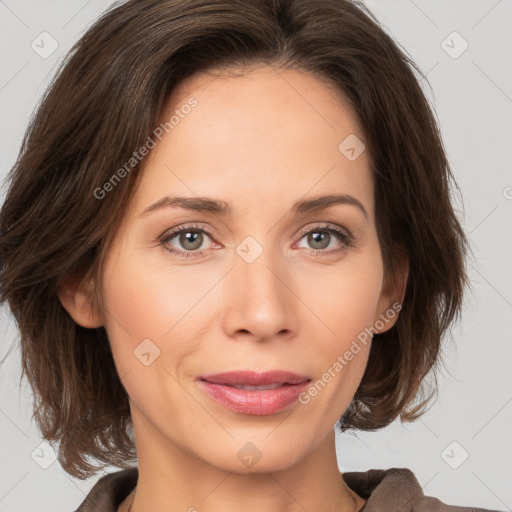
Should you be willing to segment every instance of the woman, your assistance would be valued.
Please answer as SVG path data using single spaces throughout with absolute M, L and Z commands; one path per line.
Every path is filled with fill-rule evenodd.
M 364 7 L 348 1 L 281 1 L 131 0 L 106 12 L 77 43 L 46 95 L 27 133 L 1 213 L 2 301 L 8 302 L 20 329 L 23 368 L 40 403 L 34 413 L 44 438 L 59 442 L 59 462 L 68 473 L 81 479 L 110 464 L 125 469 L 100 479 L 78 510 L 132 512 L 179 510 L 365 510 L 464 510 L 425 496 L 413 474 L 406 468 L 340 474 L 337 464 L 334 429 L 378 430 L 395 420 L 414 421 L 425 409 L 424 378 L 438 361 L 442 336 L 459 313 L 466 279 L 467 241 L 450 202 L 451 175 L 433 114 L 413 72 L 418 71 Z

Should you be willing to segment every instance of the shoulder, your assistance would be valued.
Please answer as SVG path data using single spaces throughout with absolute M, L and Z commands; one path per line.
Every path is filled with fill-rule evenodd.
M 135 486 L 138 479 L 138 467 L 133 467 L 110 473 L 109 473 L 99 479 L 90 491 L 84 500 L 75 512 L 117 512 L 118 507 Z
M 343 479 L 349 487 L 367 501 L 361 512 L 379 512 L 385 510 L 392 510 L 399 512 L 498 512 L 487 509 L 454 506 L 446 504 L 434 497 L 425 496 L 423 490 L 413 472 L 407 468 L 391 468 L 386 470 L 382 469 L 374 469 L 363 472 L 347 472 L 342 474 Z

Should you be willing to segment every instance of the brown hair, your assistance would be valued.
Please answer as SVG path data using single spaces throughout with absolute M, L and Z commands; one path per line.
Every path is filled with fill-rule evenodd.
M 409 276 L 402 309 L 396 324 L 388 331 L 374 336 L 366 371 L 352 403 L 338 423 L 341 429 L 377 430 L 399 417 L 410 422 L 424 412 L 436 389 L 425 398 L 424 377 L 438 365 L 443 334 L 459 314 L 466 279 L 465 260 L 468 244 L 449 199 L 453 181 L 435 117 L 416 77 L 427 79 L 363 4 L 353 0 L 130 0 L 105 12 L 72 48 L 43 98 L 25 134 L 18 158 L 10 174 L 9 188 L 0 216 L 1 303 L 7 300 L 19 328 L 23 370 L 35 394 L 34 416 L 45 439 L 59 442 L 59 461 L 66 472 L 83 479 L 107 465 L 126 467 L 136 457 L 127 395 L 117 374 L 105 328 L 87 329 L 75 324 L 61 304 L 55 291 L 70 276 L 94 275 L 100 284 L 102 262 L 134 191 L 139 164 L 109 193 L 108 200 L 99 200 L 96 193 L 152 134 L 170 92 L 183 80 L 198 71 L 233 69 L 259 64 L 306 71 L 333 85 L 350 104 L 360 123 L 371 160 L 375 186 L 376 222 L 386 278 L 396 275 L 400 251 L 405 251 L 409 261 Z

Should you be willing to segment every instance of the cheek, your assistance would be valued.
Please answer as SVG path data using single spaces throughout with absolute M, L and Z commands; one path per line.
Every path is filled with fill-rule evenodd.
M 138 408 L 157 416 L 163 414 L 158 407 L 165 402 L 167 409 L 166 415 L 187 405 L 179 401 L 183 398 L 175 381 L 178 376 L 182 361 L 195 349 L 194 337 L 187 312 L 191 308 L 190 301 L 197 300 L 196 293 L 189 291 L 185 293 L 180 292 L 184 284 L 177 273 L 173 276 L 166 276 L 161 268 L 159 271 L 146 265 L 137 264 L 137 259 L 126 252 L 122 258 L 115 258 L 106 267 L 103 280 L 105 294 L 104 311 L 106 315 L 106 327 L 117 371 L 130 398 Z
M 171 328 L 174 322 L 173 309 L 168 307 L 170 297 L 175 297 L 175 290 L 171 289 L 167 290 L 153 279 L 145 265 L 135 265 L 129 253 L 125 253 L 122 258 L 113 258 L 107 263 L 104 275 L 103 285 L 105 294 L 103 307 L 106 318 L 106 327 L 116 362 L 124 367 L 130 368 L 134 361 L 134 352 L 140 344 L 144 342 L 150 347 L 152 346 L 143 340 L 149 340 L 157 346 L 150 351 L 154 357 L 162 348 L 160 340 L 163 333 Z
M 309 389 L 308 396 L 303 397 L 305 402 L 310 401 L 320 417 L 328 417 L 331 422 L 336 422 L 349 404 L 359 385 L 367 364 L 371 343 L 371 331 L 378 307 L 383 275 L 383 270 L 379 252 L 375 251 L 347 261 L 336 270 L 323 275 L 309 276 L 307 281 L 316 283 L 314 290 L 307 295 L 312 310 L 317 312 L 322 324 L 321 328 L 325 335 L 317 337 L 317 356 L 321 363 L 317 366 L 316 384 Z M 302 294 L 307 293 L 304 286 Z
M 338 267 L 334 266 L 327 271 L 320 269 L 308 273 L 300 286 L 298 294 L 314 315 L 322 329 L 327 334 L 323 339 L 330 339 L 332 350 L 342 349 L 345 344 L 353 339 L 366 328 L 372 326 L 378 309 L 383 277 L 383 270 L 381 261 L 378 253 L 367 253 L 343 262 Z
M 209 328 L 209 320 L 215 315 L 209 314 L 213 305 L 206 297 L 218 278 L 214 271 L 208 276 L 195 270 L 162 265 L 160 261 L 152 262 L 150 258 L 143 259 L 134 251 L 124 251 L 122 257 L 113 257 L 106 265 L 103 284 L 105 292 L 104 311 L 106 318 L 106 327 L 115 359 L 120 371 L 126 372 L 139 362 L 135 357 L 146 345 L 151 355 L 158 354 L 153 366 L 160 367 L 173 368 L 187 355 L 195 350 L 203 332 Z M 202 322 L 196 321 L 199 316 Z

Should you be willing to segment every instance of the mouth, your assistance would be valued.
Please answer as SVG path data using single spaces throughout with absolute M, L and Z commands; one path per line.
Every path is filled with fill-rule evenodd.
M 202 376 L 198 379 L 198 383 L 206 393 L 218 403 L 229 409 L 238 413 L 250 415 L 267 415 L 279 413 L 288 406 L 296 402 L 299 395 L 311 382 L 311 377 L 281 370 L 260 373 L 249 371 L 235 371 Z

